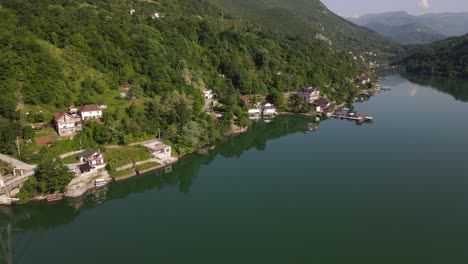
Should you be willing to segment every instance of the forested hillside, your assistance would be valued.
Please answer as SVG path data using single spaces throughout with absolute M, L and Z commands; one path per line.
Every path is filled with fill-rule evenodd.
M 240 21 L 233 17 L 223 17 L 220 9 L 202 0 L 120 1 L 90 0 L 85 2 L 68 0 L 0 0 L 0 152 L 17 155 L 15 140 L 19 136 L 21 144 L 31 146 L 30 141 L 35 136 L 29 124 L 36 122 L 49 122 L 56 111 L 64 111 L 69 105 L 105 104 L 109 106 L 101 123 L 89 123 L 80 137 L 80 143 L 89 146 L 113 143 L 125 143 L 161 131 L 179 150 L 190 149 L 213 140 L 233 122 L 243 125 L 247 122 L 243 111 L 238 104 L 240 94 L 263 94 L 294 89 L 304 85 L 315 85 L 331 98 L 344 101 L 355 86 L 349 84 L 363 70 L 347 53 L 335 53 L 325 42 L 296 36 L 278 35 L 252 23 Z M 220 122 L 202 112 L 204 89 L 213 89 L 219 96 L 225 112 Z M 130 101 L 118 97 L 123 83 L 131 83 L 136 100 Z M 21 155 L 31 155 L 26 148 Z
M 357 26 L 338 16 L 331 11 L 319 0 L 252 0 L 248 1 L 240 0 L 209 0 L 219 5 L 227 14 L 232 14 L 252 22 L 257 23 L 271 30 L 280 34 L 293 34 L 300 35 L 308 39 L 312 39 L 318 37 L 331 44 L 332 48 L 351 50 L 356 53 L 367 51 L 379 52 L 383 57 L 394 52 L 399 46 L 390 42 L 383 37 L 365 28 Z
M 410 48 L 407 53 L 400 58 L 397 63 L 405 67 L 407 71 L 421 74 L 454 77 L 468 77 L 468 35 L 460 37 L 452 38 L 429 45 L 415 46 Z

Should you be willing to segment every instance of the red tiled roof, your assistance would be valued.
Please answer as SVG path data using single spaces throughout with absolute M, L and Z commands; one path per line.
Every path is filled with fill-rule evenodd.
M 241 101 L 245 101 L 244 102 L 249 100 L 251 99 L 247 96 L 242 96 L 241 99 Z
M 85 112 L 100 111 L 101 109 L 96 105 L 87 105 L 83 107 L 78 111 L 81 112 Z
M 68 114 L 64 112 L 59 112 L 54 115 L 54 120 L 57 122 L 64 122 L 69 123 L 73 122 L 73 118 Z
M 54 120 L 57 121 L 65 115 L 67 113 L 61 112 L 59 112 L 54 115 Z
M 126 83 L 119 86 L 122 88 L 128 90 L 132 88 L 132 84 L 128 83 Z

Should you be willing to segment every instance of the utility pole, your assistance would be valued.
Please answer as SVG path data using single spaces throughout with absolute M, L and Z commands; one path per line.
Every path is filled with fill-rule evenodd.
M 17 145 L 18 156 L 21 156 L 20 146 L 19 141 L 19 136 L 17 135 L 16 143 Z
M 161 141 L 160 130 L 160 128 L 158 128 L 158 137 L 159 141 Z

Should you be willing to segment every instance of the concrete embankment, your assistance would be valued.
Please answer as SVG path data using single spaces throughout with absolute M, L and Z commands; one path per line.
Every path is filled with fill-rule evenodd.
M 173 158 L 167 160 L 170 160 L 170 162 L 161 162 L 163 161 L 157 159 L 158 163 L 162 163 L 162 164 L 152 167 L 142 170 L 132 168 L 131 172 L 126 175 L 124 175 L 117 177 L 111 177 L 116 181 L 121 181 L 140 175 L 149 172 L 161 169 L 169 166 L 177 162 L 179 160 L 176 158 L 171 157 Z M 153 160 L 149 160 L 148 162 L 141 163 L 143 164 L 151 162 L 153 162 Z
M 92 189 L 96 188 L 94 180 L 98 179 L 102 179 L 108 182 L 112 181 L 113 179 L 106 171 L 102 173 L 91 178 L 75 178 L 69 186 L 65 193 L 66 198 L 67 197 L 79 197 L 83 195 L 88 191 Z

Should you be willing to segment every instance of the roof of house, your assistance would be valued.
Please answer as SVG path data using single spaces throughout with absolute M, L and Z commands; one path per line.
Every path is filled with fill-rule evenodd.
M 247 96 L 242 96 L 241 99 L 241 101 L 245 101 L 243 102 L 248 101 L 251 99 Z
M 165 149 L 170 147 L 170 146 L 163 144 L 157 144 L 159 145 L 149 147 L 150 149 L 155 151 Z
M 88 148 L 84 150 L 78 157 L 79 158 L 83 158 L 87 159 L 94 155 L 94 154 L 98 152 L 98 151 L 95 150 L 90 148 Z
M 370 78 L 366 75 L 361 75 L 359 78 L 360 81 L 366 80 Z
M 70 123 L 74 122 L 74 120 L 72 116 L 64 112 L 59 112 L 54 115 L 54 120 L 57 122 L 61 122 Z
M 273 107 L 273 104 L 272 104 L 268 102 L 264 102 L 259 105 L 263 108 L 269 108 Z
M 96 105 L 87 105 L 83 107 L 78 111 L 81 112 L 85 112 L 100 111 L 101 109 Z
M 82 164 L 78 166 L 80 170 L 81 173 L 87 172 L 91 171 L 92 167 L 87 163 L 83 164 Z
M 328 106 L 330 103 L 330 101 L 324 98 L 321 98 L 317 100 L 314 103 L 314 105 L 322 107 Z
M 131 89 L 132 88 L 132 84 L 128 83 L 125 83 L 119 86 L 122 88 L 125 89 Z
M 319 91 L 319 90 L 311 86 L 307 87 L 304 87 L 299 90 L 299 92 L 308 93 L 312 93 L 318 91 Z

